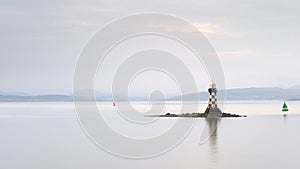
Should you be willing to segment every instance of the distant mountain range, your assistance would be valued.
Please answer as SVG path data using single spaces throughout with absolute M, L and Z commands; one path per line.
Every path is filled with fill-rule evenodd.
M 300 85 L 298 88 L 294 87 L 285 89 L 281 88 L 273 87 L 243 88 L 232 89 L 228 89 L 225 91 L 218 91 L 219 95 L 224 95 L 226 91 L 226 100 L 241 100 L 239 101 L 248 100 L 253 100 L 253 101 L 257 100 L 261 101 L 266 100 L 300 100 Z M 194 100 L 192 99 L 198 96 L 201 100 L 207 100 L 208 98 L 208 92 L 201 92 L 197 93 L 194 93 L 186 95 L 184 95 L 184 99 L 187 100 Z M 181 98 L 181 96 L 175 96 L 177 97 L 170 98 L 168 99 L 174 101 L 182 99 Z
M 248 100 L 257 100 L 261 101 L 266 100 L 300 100 L 300 85 L 285 89 L 274 87 L 248 88 L 226 89 L 226 100 L 241 100 L 239 101 Z M 57 94 L 41 95 L 31 95 L 23 93 L 12 93 L 12 94 L 5 92 L 0 92 L 0 102 L 69 102 L 73 101 L 72 95 L 61 95 Z M 199 97 L 203 101 L 208 100 L 208 92 L 204 90 L 203 92 L 193 93 L 180 96 L 171 97 L 166 100 L 171 101 L 180 101 L 182 97 L 187 101 L 191 101 L 196 100 L 193 98 Z M 111 101 L 112 99 L 111 94 L 99 92 L 95 92 L 96 100 L 99 101 Z M 92 101 L 86 96 L 91 91 L 82 91 L 76 94 L 80 96 L 80 101 Z M 139 96 L 137 97 L 131 97 L 130 100 L 135 101 L 149 101 L 148 97 Z M 217 93 L 220 95 L 224 95 L 225 91 L 222 90 Z M 117 100 L 125 100 L 121 98 Z

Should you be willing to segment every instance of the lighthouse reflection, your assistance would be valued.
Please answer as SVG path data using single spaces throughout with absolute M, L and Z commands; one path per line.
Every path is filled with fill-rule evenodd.
M 208 141 L 210 142 L 208 143 L 216 144 L 217 142 L 217 131 L 219 120 L 219 118 L 206 118 L 206 121 L 208 124 L 210 136 Z
M 218 133 L 217 128 L 218 130 L 218 124 L 220 121 L 220 119 L 218 118 L 206 118 L 206 122 L 208 123 L 208 132 L 210 135 L 209 139 L 207 140 L 208 142 L 209 150 L 209 154 L 208 159 L 211 166 L 211 167 L 216 168 L 218 163 L 218 148 L 217 139 Z

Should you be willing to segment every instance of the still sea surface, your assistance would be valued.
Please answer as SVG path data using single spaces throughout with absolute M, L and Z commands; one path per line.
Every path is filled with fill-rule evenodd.
M 199 144 L 201 133 L 207 122 L 205 119 L 198 119 L 188 135 L 181 143 L 165 154 L 151 158 L 138 160 L 119 157 L 102 150 L 89 139 L 82 129 L 77 117 L 73 103 L 0 103 L 0 169 L 127 169 L 150 169 L 159 168 L 182 169 L 253 169 L 257 168 L 288 169 L 300 169 L 300 101 L 287 102 L 290 110 L 285 117 L 281 111 L 282 102 L 278 101 L 249 102 L 226 102 L 223 108 L 225 112 L 247 115 L 243 118 L 225 118 L 215 125 L 219 126 L 214 134 L 203 144 Z M 134 138 L 142 138 L 155 137 L 168 130 L 175 122 L 177 118 L 161 118 L 148 125 L 133 124 L 122 117 L 110 103 L 98 103 L 98 107 L 104 119 L 114 130 L 123 135 Z M 180 113 L 181 104 L 177 102 L 170 102 L 164 108 L 164 112 Z M 151 106 L 146 103 L 138 102 L 133 104 L 134 108 L 142 112 L 149 110 Z M 204 111 L 207 103 L 203 102 L 199 106 L 199 112 Z M 196 103 L 186 103 L 191 105 Z

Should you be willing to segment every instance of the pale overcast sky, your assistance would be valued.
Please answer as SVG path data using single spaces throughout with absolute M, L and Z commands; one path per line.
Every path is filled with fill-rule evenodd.
M 82 47 L 92 34 L 105 24 L 115 19 L 128 15 L 143 12 L 163 12 L 181 17 L 192 23 L 206 35 L 216 50 L 222 63 L 225 75 L 227 88 L 271 86 L 287 87 L 300 84 L 300 59 L 299 55 L 300 37 L 300 2 L 296 0 L 246 0 L 204 0 L 154 0 L 150 1 L 142 0 L 124 1 L 108 0 L 104 1 L 78 0 L 0 0 L 0 44 L 1 48 L 0 53 L 0 91 L 35 93 L 62 93 L 71 92 L 73 74 L 77 58 Z

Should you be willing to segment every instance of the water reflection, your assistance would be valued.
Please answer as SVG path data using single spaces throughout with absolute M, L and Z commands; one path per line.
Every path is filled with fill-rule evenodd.
M 210 168 L 218 168 L 218 149 L 217 138 L 217 134 L 218 124 L 220 119 L 218 118 L 206 118 L 206 120 L 208 124 L 209 128 L 208 128 L 210 135 L 209 140 L 208 138 L 209 150 L 209 158 Z

